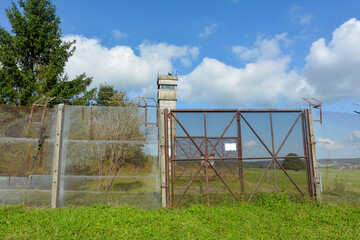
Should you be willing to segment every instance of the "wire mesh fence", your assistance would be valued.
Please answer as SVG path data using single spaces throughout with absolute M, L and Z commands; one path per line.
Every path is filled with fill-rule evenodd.
M 192 203 L 215 204 L 240 200 L 248 201 L 251 197 L 256 198 L 258 193 L 285 192 L 297 199 L 310 194 L 310 176 L 307 152 L 307 143 L 301 111 L 287 112 L 243 112 L 239 115 L 234 112 L 199 112 L 173 112 L 173 117 L 169 124 L 169 139 L 170 175 L 172 187 L 170 192 L 173 204 L 186 205 Z M 97 106 L 65 106 L 64 113 L 60 185 L 59 189 L 61 206 L 73 206 L 97 204 L 123 204 L 134 205 L 146 208 L 157 208 L 161 206 L 161 180 L 158 158 L 158 130 L 156 124 L 156 107 L 145 112 L 145 108 L 128 108 Z M 24 204 L 40 206 L 50 206 L 52 194 L 53 165 L 57 108 L 47 108 L 43 124 L 41 122 L 44 108 L 35 108 L 30 122 L 31 107 L 0 105 L 0 204 Z M 360 205 L 360 115 L 325 111 L 323 115 L 323 124 L 315 123 L 316 151 L 320 176 L 321 199 L 324 203 Z
M 63 206 L 90 204 L 124 204 L 135 205 L 145 208 L 152 208 L 160 206 L 160 194 L 157 149 L 157 126 L 145 126 L 145 118 L 144 109 L 136 108 L 105 107 L 101 106 L 87 107 L 66 106 L 65 110 L 64 133 L 64 159 L 62 172 L 64 177 L 63 183 L 60 187 L 60 201 Z
M 315 132 L 317 147 L 317 154 L 320 177 L 321 200 L 326 203 L 331 204 L 348 204 L 360 206 L 360 114 L 333 112 L 324 111 L 323 114 L 323 124 L 315 124 Z
M 158 156 L 157 130 L 156 125 L 145 125 L 144 109 L 96 106 L 91 107 L 65 106 L 62 139 L 61 159 L 60 160 L 61 172 L 59 188 L 59 206 L 73 206 L 97 204 L 110 204 L 114 205 L 123 204 L 134 205 L 144 208 L 156 208 L 160 206 L 160 182 Z M 29 124 L 29 115 L 31 108 L 10 106 L 1 106 L 0 145 L 1 150 L 0 163 L 0 202 L 6 204 L 15 204 L 20 203 L 43 206 L 49 206 L 51 202 L 52 186 L 56 119 L 56 109 L 47 109 L 44 124 L 37 123 L 42 114 L 42 109 L 35 109 L 32 122 Z
M 54 143 L 54 134 L 53 130 L 54 117 L 54 113 L 53 109 L 49 109 L 46 113 L 45 117 L 46 121 L 41 125 L 42 112 L 42 108 L 35 108 L 32 120 L 30 124 L 30 117 L 31 107 L 4 105 L 0 105 L 0 202 L 7 204 L 16 204 L 20 203 L 50 206 L 51 194 L 51 181 L 52 159 Z M 40 148 L 39 147 L 39 140 L 47 138 Z

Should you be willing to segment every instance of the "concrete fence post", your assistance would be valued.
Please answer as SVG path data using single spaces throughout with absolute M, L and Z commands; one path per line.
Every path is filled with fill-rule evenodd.
M 311 146 L 313 165 L 314 178 L 315 184 L 315 189 L 316 197 L 318 200 L 322 200 L 321 199 L 320 180 L 318 166 L 316 153 L 315 138 L 314 129 L 312 108 L 309 108 L 309 128 L 310 134 Z
M 53 171 L 52 192 L 51 207 L 53 208 L 57 208 L 59 204 L 59 188 L 60 184 L 61 168 L 60 161 L 61 163 L 62 145 L 63 132 L 64 112 L 64 104 L 59 104 L 57 110 L 56 132 L 55 143 L 55 145 L 53 161 Z
M 164 117 L 164 109 L 160 109 L 159 112 L 159 116 L 158 118 L 159 122 L 158 127 L 159 135 L 159 158 L 161 177 L 161 191 L 162 207 L 166 208 L 167 204 L 166 199 L 166 192 L 167 188 L 166 183 L 166 173 L 165 154 L 166 154 L 165 149 L 165 144 L 167 144 L 165 141 Z

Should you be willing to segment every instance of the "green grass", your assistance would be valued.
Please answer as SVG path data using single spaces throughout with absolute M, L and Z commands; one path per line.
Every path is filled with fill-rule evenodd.
M 211 207 L 196 205 L 186 208 L 175 209 L 145 210 L 129 206 L 111 207 L 100 205 L 89 207 L 53 209 L 28 208 L 22 205 L 16 206 L 0 206 L 0 239 L 360 239 L 360 208 L 345 206 L 336 206 L 317 204 L 312 202 L 298 203 L 292 203 L 285 194 L 273 194 L 264 197 L 260 197 L 256 203 L 250 204 L 241 203 Z

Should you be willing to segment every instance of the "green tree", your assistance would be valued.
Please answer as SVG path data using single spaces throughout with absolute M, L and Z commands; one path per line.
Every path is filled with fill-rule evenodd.
M 114 86 L 108 85 L 106 83 L 104 84 L 100 84 L 98 94 L 97 101 L 98 105 L 109 106 L 109 102 L 110 98 L 112 98 L 116 92 L 116 91 L 114 88 Z
M 104 84 L 100 84 L 99 89 L 96 100 L 98 105 L 107 106 L 111 106 L 130 107 L 134 107 L 138 105 L 139 104 L 135 101 L 130 100 L 126 95 L 126 91 L 118 91 L 113 88 L 115 87 L 111 85 L 107 85 L 106 83 Z
M 56 9 L 50 0 L 19 0 L 17 5 L 13 2 L 10 7 L 6 9 L 6 14 L 9 20 L 12 29 L 10 33 L 0 26 L 0 103 L 24 105 L 29 105 L 42 96 L 47 96 L 68 98 L 72 98 L 85 92 L 86 88 L 90 85 L 92 78 L 88 77 L 83 73 L 71 81 L 64 72 L 65 64 L 75 51 L 74 41 L 66 42 L 61 39 L 60 19 L 56 14 Z
M 294 170 L 296 171 L 301 170 L 305 170 L 306 168 L 305 162 L 300 159 L 297 154 L 293 153 L 289 153 L 284 160 L 282 166 L 287 170 Z
M 69 101 L 69 103 L 73 105 L 88 106 L 90 105 L 92 100 L 95 99 L 97 91 L 97 88 L 93 88 L 88 91 L 85 92 L 79 96 L 75 96 L 74 98 Z

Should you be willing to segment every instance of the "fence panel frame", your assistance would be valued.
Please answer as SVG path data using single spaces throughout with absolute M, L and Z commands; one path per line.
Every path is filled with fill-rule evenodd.
M 177 159 L 172 148 L 172 147 L 178 144 L 184 153 L 185 151 L 177 140 L 176 136 L 165 137 L 169 140 L 171 154 L 168 147 L 165 153 L 167 165 L 166 170 L 166 180 L 171 190 L 171 197 L 168 189 L 166 198 L 171 200 L 167 202 L 167 206 L 177 207 L 182 199 L 189 189 L 202 168 L 210 166 L 238 202 L 239 200 L 231 190 L 212 165 L 209 160 L 209 156 L 215 149 L 229 127 L 236 118 L 237 125 L 237 135 L 238 155 L 236 158 L 239 164 L 239 176 L 241 192 L 241 198 L 244 202 L 244 188 L 243 184 L 244 180 L 243 165 L 242 167 L 243 160 L 250 159 L 255 159 L 243 157 L 243 151 L 241 127 L 241 120 L 246 123 L 271 156 L 271 161 L 248 200 L 250 202 L 265 175 L 273 163 L 275 169 L 277 163 L 280 168 L 303 196 L 305 195 L 282 166 L 278 159 L 284 159 L 284 156 L 278 156 L 281 149 L 294 128 L 300 122 L 302 134 L 299 140 L 303 145 L 304 155 L 297 157 L 304 159 L 306 167 L 306 179 L 308 191 L 308 198 L 314 197 L 316 190 L 312 180 L 314 177 L 312 153 L 309 125 L 309 115 L 307 110 L 295 109 L 173 109 L 166 113 L 165 119 L 171 123 L 174 121 L 178 124 L 189 140 L 192 142 L 196 149 L 195 153 L 197 152 L 204 156 L 203 162 L 200 167 L 196 169 L 196 173 L 191 179 L 185 190 L 180 196 L 175 204 L 174 197 L 174 183 L 176 180 L 174 168 L 176 161 L 185 161 L 200 160 L 186 153 L 185 152 L 186 159 Z M 234 113 L 234 116 L 218 139 L 215 145 L 211 146 L 212 150 L 208 151 L 208 138 L 206 135 L 206 113 Z M 177 113 L 204 113 L 204 140 L 199 146 L 187 130 L 176 117 Z M 280 113 L 299 113 L 295 121 L 287 133 L 280 146 L 275 153 L 274 142 L 274 134 L 272 117 L 272 113 Z M 249 123 L 243 115 L 243 113 L 269 113 L 269 119 L 271 132 L 272 152 L 266 145 Z M 165 136 L 173 133 L 171 129 L 165 128 Z M 201 147 L 205 143 L 205 152 L 201 151 Z M 275 181 L 275 187 L 277 191 L 276 179 Z M 171 170 L 171 182 L 169 178 Z M 207 197 L 209 195 L 207 187 Z M 223 160 L 227 159 L 226 155 Z M 235 159 L 233 156 L 231 159 Z

